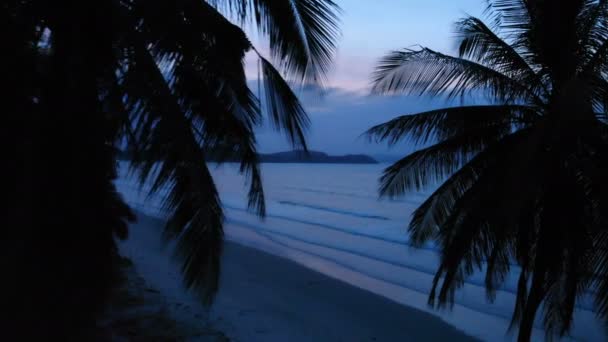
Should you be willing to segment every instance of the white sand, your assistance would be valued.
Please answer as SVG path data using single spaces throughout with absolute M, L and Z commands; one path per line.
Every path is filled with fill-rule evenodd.
M 205 309 L 194 297 L 183 290 L 176 265 L 169 260 L 171 245 L 163 248 L 160 237 L 163 221 L 139 215 L 139 222 L 131 227 L 130 238 L 120 246 L 122 254 L 132 259 L 139 274 L 165 297 L 172 314 L 177 320 L 195 322 L 203 327 L 209 324 L 225 333 L 231 340 L 240 341 L 469 341 L 474 340 L 433 315 L 416 309 L 400 305 L 382 297 L 311 270 L 291 261 L 231 242 L 226 242 L 221 279 L 221 289 L 211 310 Z

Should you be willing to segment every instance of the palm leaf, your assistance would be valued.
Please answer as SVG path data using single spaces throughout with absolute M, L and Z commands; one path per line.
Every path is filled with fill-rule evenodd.
M 599 275 L 594 278 L 594 286 L 597 290 L 597 295 L 595 299 L 595 303 L 599 314 L 603 317 L 608 316 L 608 275 L 608 250 L 608 231 L 602 231 L 597 234 L 593 244 L 593 250 L 597 251 L 593 257 L 591 262 L 594 266 L 594 274 Z
M 339 6 L 330 0 L 212 0 L 212 4 L 236 13 L 242 20 L 253 19 L 261 32 L 269 38 L 271 56 L 288 75 L 306 82 L 319 83 L 324 81 L 331 65 L 332 58 L 336 51 L 336 42 L 339 36 L 338 21 Z
M 411 138 L 416 145 L 425 144 L 435 139 L 441 141 L 457 135 L 465 134 L 466 132 L 484 128 L 498 126 L 520 128 L 532 123 L 538 116 L 535 107 L 515 105 L 489 105 L 487 106 L 464 106 L 439 109 L 417 114 L 400 116 L 385 123 L 374 126 L 364 133 L 369 139 L 378 142 L 387 140 L 390 145 L 395 144 L 403 139 Z
M 253 127 L 246 122 L 240 121 L 239 117 L 230 112 L 226 113 L 226 107 L 217 104 L 218 100 L 206 102 L 204 110 L 197 109 L 193 110 L 191 124 L 199 143 L 207 156 L 220 163 L 227 161 L 239 161 L 240 165 L 239 172 L 249 178 L 248 208 L 255 211 L 261 217 L 265 217 L 265 200 L 257 151 Z
M 541 76 L 536 73 L 542 70 L 537 64 L 533 66 L 512 46 L 496 34 L 480 19 L 473 17 L 467 17 L 458 22 L 456 25 L 459 36 L 459 56 L 486 65 L 491 65 L 493 69 L 523 84 L 528 85 L 529 91 L 541 97 L 546 97 L 548 89 L 545 84 L 543 84 Z
M 185 28 L 176 29 L 177 33 L 185 31 L 190 32 L 190 36 L 184 35 L 173 37 L 174 41 L 182 42 L 175 51 L 181 53 L 182 57 L 170 57 L 175 53 L 165 49 L 164 44 L 156 44 L 155 50 L 161 62 L 165 62 L 164 78 L 171 84 L 174 92 L 182 105 L 179 109 L 199 119 L 199 132 L 205 132 L 198 137 L 205 150 L 219 149 L 220 144 L 231 151 L 231 157 L 242 161 L 241 172 L 251 177 L 249 196 L 250 208 L 255 209 L 260 215 L 264 215 L 264 198 L 261 184 L 259 168 L 255 151 L 255 140 L 252 135 L 253 125 L 258 124 L 261 118 L 258 101 L 248 89 L 242 66 L 242 60 L 244 53 L 250 46 L 240 29 L 231 24 L 211 7 L 205 5 L 199 8 L 199 16 L 189 15 L 188 20 L 180 21 Z M 139 115 L 140 136 L 146 136 L 157 119 L 153 117 L 149 118 Z M 226 38 L 210 36 L 210 32 L 206 31 L 209 18 L 214 22 L 212 33 Z M 158 189 L 168 177 L 166 173 L 163 177 L 158 177 L 153 190 Z M 149 168 L 142 175 L 149 173 L 154 168 Z M 235 153 L 233 144 L 240 146 Z M 190 4 L 182 1 L 182 5 Z M 201 27 L 198 22 L 205 24 Z M 174 106 L 173 111 L 179 110 Z M 172 60 L 166 62 L 167 57 Z M 152 110 L 159 112 L 158 108 Z
M 437 301 L 438 307 L 453 303 L 455 291 L 464 284 L 464 280 L 476 270 L 481 270 L 486 263 L 486 288 L 489 299 L 493 299 L 496 289 L 500 287 L 510 269 L 511 258 L 515 255 L 513 232 L 521 213 L 519 205 L 513 206 L 513 202 L 520 204 L 535 196 L 534 187 L 524 194 L 513 190 L 509 183 L 496 184 L 495 179 L 507 180 L 512 172 L 507 166 L 513 164 L 515 159 L 528 157 L 524 155 L 512 156 L 504 152 L 525 146 L 534 135 L 535 130 L 526 129 L 510 135 L 483 151 L 462 170 L 456 173 L 452 184 L 461 188 L 451 187 L 449 183 L 442 189 L 433 194 L 428 206 L 421 209 L 419 215 L 436 215 L 439 220 L 437 227 L 411 226 L 409 230 L 421 236 L 435 237 L 442 250 L 440 265 L 434 279 L 429 301 L 432 305 Z M 518 174 L 524 184 L 534 184 L 536 174 L 531 175 L 522 170 Z M 444 207 L 432 207 L 433 200 Z M 421 211 L 428 209 L 431 213 Z
M 220 260 L 223 236 L 223 215 L 220 200 L 211 175 L 206 166 L 203 151 L 197 143 L 186 121 L 176 114 L 173 119 L 166 118 L 160 122 L 156 131 L 159 147 L 166 151 L 158 174 L 170 174 L 169 180 L 162 182 L 168 186 L 168 194 L 165 200 L 165 205 L 171 212 L 165 231 L 165 237 L 170 239 L 177 238 L 177 243 L 175 254 L 181 262 L 181 268 L 186 288 L 195 290 L 207 302 L 211 301 L 218 288 Z M 167 136 L 172 136 L 172 143 L 165 143 Z M 151 148 L 158 146 L 152 143 Z
M 578 15 L 579 29 L 577 33 L 581 41 L 581 49 L 587 53 L 596 51 L 605 43 L 608 36 L 607 25 L 608 17 L 607 13 L 608 5 L 608 1 L 602 0 L 597 1 L 587 1 L 584 10 Z
M 477 166 L 480 160 L 484 159 L 485 151 L 479 154 L 453 174 L 418 207 L 414 212 L 408 229 L 411 241 L 416 246 L 421 247 L 430 240 L 437 238 L 438 230 L 448 218 L 452 212 L 455 203 L 474 183 L 478 177 L 480 171 Z
M 497 26 L 520 39 L 530 27 L 532 25 L 534 12 L 530 1 L 524 0 L 486 0 L 488 6 L 487 11 L 493 15 Z
M 465 134 L 452 137 L 429 147 L 415 152 L 396 162 L 385 170 L 380 180 L 380 195 L 393 197 L 414 189 L 419 190 L 431 184 L 435 184 L 459 169 L 478 153 L 511 132 L 509 127 L 499 126 L 482 129 L 475 131 L 470 131 Z
M 259 55 L 262 74 L 263 89 L 264 99 L 263 103 L 269 112 L 271 121 L 277 129 L 281 129 L 285 131 L 292 144 L 305 150 L 307 149 L 304 135 L 309 123 L 308 117 L 297 97 L 283 78 L 270 62 Z
M 608 52 L 608 1 L 601 0 L 599 1 L 590 1 L 585 11 L 582 11 L 578 18 L 580 30 L 577 32 L 582 45 L 580 49 L 584 52 L 585 65 L 581 69 L 582 74 L 594 75 L 599 72 L 605 72 L 607 66 L 606 59 L 606 55 Z
M 163 191 L 166 196 L 162 204 L 170 216 L 165 229 L 165 237 L 169 239 L 177 238 L 176 254 L 181 262 L 184 279 L 186 287 L 197 291 L 206 301 L 210 301 L 217 290 L 219 273 L 219 261 L 221 250 L 223 215 L 217 191 L 205 163 L 204 149 L 195 138 L 190 121 L 180 102 L 168 85 L 162 73 L 150 52 L 134 41 L 132 45 L 140 48 L 131 50 L 130 64 L 124 75 L 123 85 L 129 99 L 127 103 L 135 124 L 135 134 L 141 148 L 140 153 L 136 155 L 131 164 L 138 172 L 142 183 L 152 179 L 151 192 Z
M 454 207 L 456 203 L 477 181 L 480 176 L 485 172 L 484 170 L 496 164 L 496 158 L 505 153 L 503 146 L 516 143 L 521 144 L 521 136 L 527 130 L 523 130 L 510 135 L 506 137 L 499 142 L 493 144 L 479 153 L 453 174 L 422 203 L 413 213 L 409 228 L 410 235 L 414 244 L 420 246 L 427 242 L 431 238 L 436 237 L 439 232 L 439 228 L 445 224 L 454 211 Z M 509 210 L 515 210 L 513 207 Z
M 524 101 L 528 103 L 543 103 L 535 94 L 530 92 L 527 86 L 489 67 L 471 61 L 442 54 L 426 48 L 418 50 L 407 49 L 390 53 L 381 60 L 376 69 L 373 76 L 373 93 L 386 94 L 402 92 L 406 94 L 411 94 L 435 96 L 445 95 L 449 98 L 466 95 L 476 90 L 488 93 L 498 102 L 506 103 L 516 101 Z
M 175 60 L 179 56 L 174 54 L 197 55 L 207 52 L 217 53 L 221 51 L 236 50 L 236 55 L 226 54 L 231 58 L 240 56 L 239 50 L 248 51 L 250 44 L 242 29 L 233 24 L 214 8 L 205 1 L 193 0 L 160 1 L 130 0 L 124 11 L 130 23 L 138 23 L 135 27 L 131 26 L 127 29 L 136 29 L 143 40 L 147 43 L 146 47 L 152 47 L 154 53 L 161 57 L 168 56 Z M 213 50 L 217 45 L 221 50 Z

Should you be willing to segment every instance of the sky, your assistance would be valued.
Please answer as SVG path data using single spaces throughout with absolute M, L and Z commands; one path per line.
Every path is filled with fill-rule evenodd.
M 309 148 L 335 154 L 357 153 L 398 155 L 413 151 L 413 147 L 403 143 L 390 149 L 384 144 L 369 143 L 359 136 L 368 128 L 397 116 L 445 106 L 442 102 L 436 99 L 408 97 L 379 97 L 369 95 L 370 76 L 378 59 L 392 50 L 425 46 L 444 53 L 453 54 L 456 49 L 454 38 L 454 22 L 467 15 L 482 17 L 487 0 L 335 0 L 343 9 L 340 26 L 342 33 L 338 43 L 338 49 L 334 64 L 324 91 L 306 89 L 297 92 L 312 122 L 307 138 Z M 258 132 L 259 151 L 274 152 L 291 149 L 285 138 L 266 127 Z M 248 67 L 249 74 L 256 78 L 255 64 L 251 63 Z

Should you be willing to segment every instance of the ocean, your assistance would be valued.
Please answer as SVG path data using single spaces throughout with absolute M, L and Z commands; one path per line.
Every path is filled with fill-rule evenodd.
M 484 274 L 482 270 L 471 276 L 456 294 L 453 310 L 434 310 L 427 305 L 427 298 L 439 258 L 438 248 L 432 242 L 421 248 L 415 248 L 409 245 L 407 228 L 412 212 L 429 196 L 433 189 L 420 192 L 413 192 L 394 200 L 380 199 L 377 192 L 378 179 L 386 165 L 312 164 L 263 164 L 262 169 L 267 211 L 266 217 L 262 219 L 247 210 L 246 191 L 246 179 L 239 175 L 236 164 L 209 164 L 210 169 L 220 193 L 226 217 L 225 233 L 227 239 L 299 262 L 305 266 L 412 307 L 432 313 L 473 336 L 492 341 L 513 340 L 517 334 L 507 334 L 514 303 L 518 271 L 516 264 L 493 302 L 489 302 L 484 289 Z M 128 176 L 124 162 L 121 166 L 121 176 L 115 183 L 127 202 L 138 211 L 156 217 L 164 216 L 161 206 L 162 191 L 154 196 L 147 196 L 146 185 L 140 189 L 134 177 Z M 578 303 L 572 336 L 576 340 L 601 340 L 605 333 L 604 325 L 595 318 L 591 297 L 583 297 Z M 537 319 L 535 337 L 542 338 L 542 321 Z

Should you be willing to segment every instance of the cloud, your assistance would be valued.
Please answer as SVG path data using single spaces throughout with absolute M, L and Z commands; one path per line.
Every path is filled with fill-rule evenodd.
M 366 130 L 377 124 L 385 122 L 397 116 L 443 107 L 446 105 L 445 101 L 415 96 L 373 96 L 357 91 L 334 87 L 324 89 L 308 85 L 299 91 L 300 98 L 311 119 L 311 125 L 306 139 L 310 148 L 336 154 L 358 153 L 379 154 L 406 154 L 411 152 L 416 148 L 406 143 L 398 144 L 390 148 L 384 144 L 369 143 L 362 135 Z M 257 131 L 260 152 L 274 152 L 286 150 L 291 148 L 284 137 L 276 133 L 270 126 L 264 126 Z
M 307 135 L 307 141 L 310 149 L 337 154 L 359 153 L 404 155 L 413 152 L 417 147 L 404 142 L 391 147 L 385 144 L 371 143 L 361 136 L 366 130 L 373 126 L 387 121 L 401 115 L 411 114 L 460 104 L 460 100 L 448 101 L 444 98 L 424 96 L 384 96 L 370 95 L 369 90 L 354 87 L 348 88 L 333 86 L 322 87 L 312 84 L 292 84 L 292 88 L 299 97 L 311 120 L 311 125 Z M 268 123 L 257 130 L 258 144 L 260 152 L 276 152 L 292 149 L 284 135 L 277 133 Z M 463 102 L 471 104 L 484 102 L 478 94 L 467 98 Z M 250 88 L 257 93 L 258 87 L 258 80 L 250 80 Z

